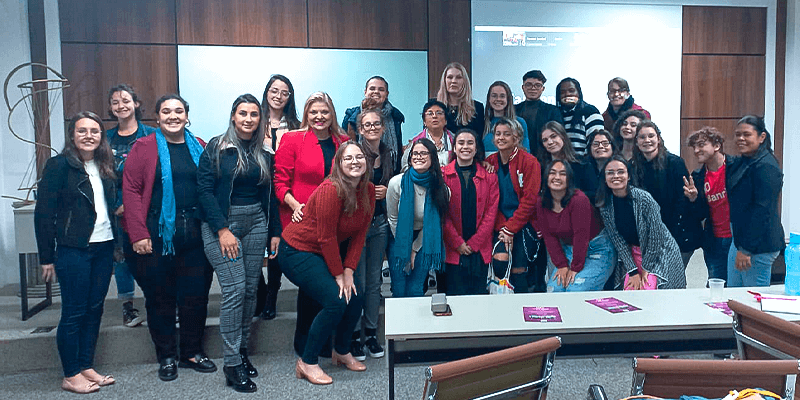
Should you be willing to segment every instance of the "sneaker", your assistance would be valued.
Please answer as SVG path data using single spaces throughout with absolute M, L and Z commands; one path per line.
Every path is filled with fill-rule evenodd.
M 351 344 L 351 353 L 354 358 L 359 361 L 363 361 L 366 360 L 366 355 L 363 350 L 363 347 L 359 341 L 352 341 Z
M 378 358 L 383 357 L 385 353 L 383 348 L 377 341 L 376 337 L 368 337 L 365 343 L 368 355 L 373 358 Z
M 133 307 L 132 303 L 124 303 L 123 308 L 123 325 L 127 327 L 134 327 L 138 326 L 142 324 L 144 320 L 142 316 L 140 316 L 139 311 Z

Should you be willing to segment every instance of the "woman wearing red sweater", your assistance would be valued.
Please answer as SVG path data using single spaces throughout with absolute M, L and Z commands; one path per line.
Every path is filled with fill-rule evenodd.
M 284 134 L 275 157 L 275 170 L 274 183 L 276 196 L 281 203 L 279 209 L 282 226 L 286 229 L 290 224 L 302 222 L 305 204 L 313 192 L 330 172 L 334 156 L 341 143 L 349 139 L 338 125 L 334 106 L 330 96 L 323 92 L 317 92 L 308 97 L 304 107 L 301 129 Z M 294 347 L 298 355 L 302 353 L 310 326 L 320 307 L 302 288 L 298 291 L 297 304 L 297 323 L 294 341 Z
M 617 258 L 615 248 L 603 229 L 603 225 L 592 204 L 585 194 L 576 188 L 572 168 L 566 161 L 557 159 L 550 162 L 546 169 L 546 184 L 536 208 L 536 224 L 543 237 L 548 255 L 548 292 L 579 291 L 590 291 L 601 290 L 612 273 Z
M 488 157 L 487 162 L 493 166 L 498 176 L 499 198 L 498 211 L 494 230 L 498 232 L 497 239 L 505 243 L 505 250 L 512 254 L 512 266 L 510 282 L 517 293 L 525 293 L 529 291 L 526 276 L 529 264 L 523 243 L 523 229 L 527 229 L 529 233 L 533 232 L 531 222 L 541 183 L 541 167 L 536 158 L 519 146 L 522 141 L 522 130 L 517 121 L 502 117 L 494 125 L 494 142 L 498 152 Z M 495 272 L 499 277 L 506 274 L 508 256 L 503 252 L 495 255 Z M 537 280 L 544 280 L 544 271 L 537 271 Z
M 486 294 L 486 269 L 492 255 L 492 235 L 499 202 L 499 192 L 496 174 L 489 174 L 482 166 L 483 156 L 478 150 L 479 139 L 473 130 L 463 129 L 456 134 L 454 148 L 455 159 L 443 169 L 445 184 L 450 188 L 450 204 L 445 220 L 443 232 L 446 254 L 447 295 Z
M 375 207 L 375 189 L 367 172 L 365 154 L 360 144 L 347 142 L 340 147 L 336 154 L 331 174 L 313 193 L 308 200 L 304 215 L 301 221 L 286 226 L 278 253 L 279 262 L 286 277 L 307 293 L 323 307 L 315 317 L 306 342 L 296 366 L 296 375 L 314 384 L 330 384 L 333 380 L 318 366 L 318 357 L 331 332 L 335 329 L 335 342 L 332 356 L 334 364 L 342 364 L 352 371 L 362 371 L 367 368 L 350 354 L 350 339 L 361 312 L 362 300 L 356 291 L 352 275 L 358 264 Z M 340 244 L 350 239 L 345 256 L 340 255 Z

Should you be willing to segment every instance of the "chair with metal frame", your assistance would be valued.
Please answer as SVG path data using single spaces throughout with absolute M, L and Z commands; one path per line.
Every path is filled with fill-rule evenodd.
M 428 367 L 425 371 L 426 379 L 422 400 L 475 399 L 485 400 L 516 399 L 535 399 L 544 400 L 551 379 L 556 350 L 561 347 L 561 338 L 556 336 L 538 341 L 490 353 Z
M 728 306 L 734 312 L 733 323 L 733 330 L 740 358 L 744 360 L 765 360 L 776 359 L 789 360 L 800 359 L 800 325 L 796 324 L 733 300 L 728 300 Z M 799 388 L 795 388 L 794 398 L 800 400 Z
M 798 360 L 698 360 L 674 359 L 633 359 L 634 374 L 631 395 L 647 395 L 664 398 L 678 398 L 683 395 L 701 396 L 708 398 L 723 398 L 733 389 L 760 388 L 782 395 L 785 399 L 793 396 L 797 375 L 800 371 Z

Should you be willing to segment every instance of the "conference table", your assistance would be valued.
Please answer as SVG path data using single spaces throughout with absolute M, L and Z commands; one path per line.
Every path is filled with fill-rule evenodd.
M 431 297 L 387 298 L 385 302 L 385 335 L 388 342 L 389 399 L 394 400 L 394 369 L 397 364 L 443 362 L 506 348 L 557 335 L 562 338 L 562 346 L 558 351 L 558 356 L 651 355 L 706 352 L 731 352 L 736 348 L 731 316 L 707 303 L 720 307 L 729 298 L 759 309 L 759 304 L 748 290 L 766 294 L 783 294 L 783 285 L 769 287 L 747 288 L 725 288 L 721 299 L 713 300 L 708 288 L 643 291 L 613 291 L 464 296 L 449 296 L 447 301 L 453 311 L 451 316 L 434 316 L 431 311 Z M 561 320 L 551 311 L 542 313 L 551 315 L 542 318 L 550 322 L 530 322 L 525 320 L 523 307 L 556 307 Z M 613 298 L 640 309 L 620 313 L 620 306 L 609 311 L 586 301 Z M 800 315 L 782 314 L 786 319 L 800 319 Z M 527 310 L 529 316 L 540 310 Z

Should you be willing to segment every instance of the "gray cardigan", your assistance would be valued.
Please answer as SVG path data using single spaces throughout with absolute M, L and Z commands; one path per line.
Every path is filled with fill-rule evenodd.
M 642 266 L 644 270 L 658 276 L 658 289 L 669 289 L 686 288 L 685 270 L 677 243 L 661 220 L 659 207 L 650 194 L 643 190 L 631 186 L 629 195 L 632 201 L 642 255 Z M 623 285 L 625 274 L 637 269 L 631 253 L 630 247 L 617 231 L 612 201 L 607 201 L 600 211 L 604 223 L 611 239 L 623 264 L 615 269 L 615 287 L 619 288 Z

